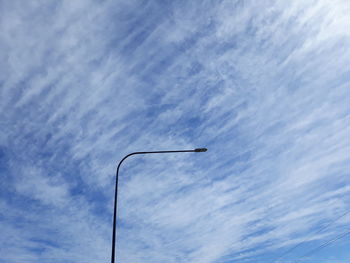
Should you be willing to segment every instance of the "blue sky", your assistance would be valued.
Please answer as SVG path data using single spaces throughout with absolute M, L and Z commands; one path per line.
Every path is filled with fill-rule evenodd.
M 135 1 L 131 0 L 20 1 L 0 1 L 0 263 L 35 262 L 109 262 L 115 173 L 116 164 L 126 154 L 136 151 L 191 149 L 197 147 L 208 147 L 208 153 L 134 156 L 124 163 L 120 174 L 117 259 L 126 263 L 162 263 L 301 262 L 344 263 L 349 261 L 350 234 L 311 254 L 317 247 L 349 230 L 350 212 L 350 32 L 350 4 L 347 0 L 271 1 Z

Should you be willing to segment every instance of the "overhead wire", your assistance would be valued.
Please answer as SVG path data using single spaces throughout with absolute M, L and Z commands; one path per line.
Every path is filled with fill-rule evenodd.
M 310 238 L 306 237 L 308 238 L 306 238 L 292 247 L 286 251 L 284 252 L 272 261 L 270 262 L 272 263 L 276 262 L 281 259 L 286 255 L 293 251 L 297 248 L 301 246 L 303 244 L 310 240 Z M 350 213 L 350 210 L 347 210 L 346 212 L 342 214 L 338 217 L 334 219 L 314 233 L 314 235 L 318 234 L 330 227 L 331 225 L 337 221 L 342 218 L 346 215 Z
M 350 234 L 350 230 L 349 229 L 345 232 L 344 232 L 341 234 L 332 239 L 325 242 L 319 246 L 309 251 L 301 256 L 297 258 L 295 262 L 297 262 L 306 257 L 310 256 L 315 253 L 324 248 L 339 240 L 343 238 L 349 234 Z

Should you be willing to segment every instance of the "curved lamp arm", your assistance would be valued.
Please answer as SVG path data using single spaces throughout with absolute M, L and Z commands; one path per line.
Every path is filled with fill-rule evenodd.
M 117 167 L 116 174 L 115 192 L 114 203 L 113 227 L 112 240 L 112 248 L 111 263 L 115 263 L 116 234 L 116 230 L 117 212 L 117 203 L 118 183 L 119 171 L 120 167 L 124 160 L 133 155 L 148 154 L 172 153 L 191 152 L 205 152 L 208 150 L 205 148 L 197 148 L 193 150 L 183 150 L 163 151 L 156 151 L 138 152 L 134 152 L 129 154 L 122 158 Z

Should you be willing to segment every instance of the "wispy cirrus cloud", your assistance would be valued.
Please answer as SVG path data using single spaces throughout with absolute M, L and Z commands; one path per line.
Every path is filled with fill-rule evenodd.
M 348 216 L 335 220 L 349 209 L 349 155 L 350 151 L 349 64 L 350 60 L 348 18 L 349 4 L 340 0 L 335 2 L 317 1 L 285 3 L 242 1 L 201 2 L 121 1 L 27 2 L 14 1 L 1 4 L 0 63 L 0 115 L 1 229 L 0 262 L 67 262 L 108 261 L 110 251 L 113 186 L 116 162 L 131 151 L 191 148 L 207 145 L 208 153 L 134 157 L 123 164 L 120 180 L 118 254 L 119 262 L 275 262 L 279 255 L 300 242 L 307 241 L 283 258 L 281 262 L 295 262 L 300 255 L 342 232 L 350 220 Z M 342 244 L 338 243 L 331 253 L 303 259 L 316 262 L 342 261 L 345 254 Z M 318 229 L 334 221 L 324 232 L 316 233 Z

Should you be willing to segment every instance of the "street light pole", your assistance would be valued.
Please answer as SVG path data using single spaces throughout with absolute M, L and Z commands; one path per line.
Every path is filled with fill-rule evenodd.
M 115 263 L 115 250 L 116 244 L 115 246 L 116 240 L 116 231 L 117 211 L 117 203 L 118 183 L 119 171 L 120 167 L 124 160 L 133 155 L 148 154 L 153 154 L 170 153 L 174 153 L 195 152 L 205 152 L 208 150 L 205 148 L 197 148 L 193 150 L 183 150 L 163 151 L 158 151 L 138 152 L 134 152 L 127 155 L 123 158 L 122 158 L 117 167 L 116 174 L 115 192 L 114 205 L 113 226 L 112 242 L 112 246 L 111 263 Z

